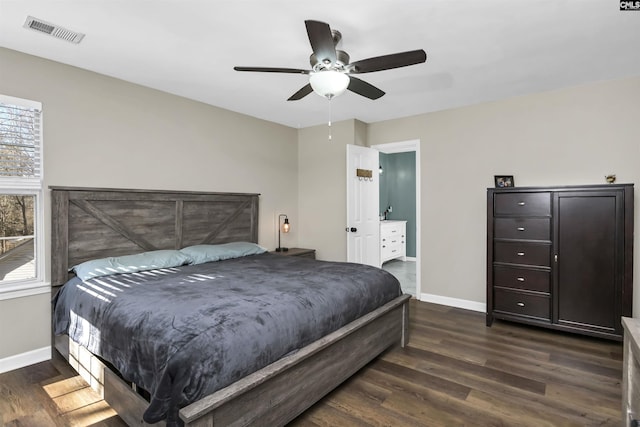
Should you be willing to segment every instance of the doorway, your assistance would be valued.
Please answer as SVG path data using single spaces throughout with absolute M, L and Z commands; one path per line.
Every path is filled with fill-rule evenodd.
M 415 254 L 415 258 L 409 256 L 407 261 L 389 261 L 383 265 L 383 269 L 388 270 L 400 280 L 403 290 L 414 295 L 419 301 L 421 293 L 421 264 L 420 260 L 421 248 L 421 223 L 420 208 L 421 204 L 420 197 L 420 140 L 411 140 L 375 145 L 370 147 L 384 154 L 415 153 Z

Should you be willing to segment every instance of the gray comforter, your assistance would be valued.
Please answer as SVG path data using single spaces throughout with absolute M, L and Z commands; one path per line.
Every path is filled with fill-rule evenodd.
M 126 380 L 132 381 L 150 392 L 150 404 L 144 415 L 145 422 L 153 423 L 166 418 L 168 425 L 180 425 L 179 409 L 259 369 L 339 328 L 400 295 L 401 291 L 397 280 L 384 270 L 358 264 L 326 262 L 269 254 L 262 254 L 242 258 L 177 268 L 96 278 L 83 282 L 75 278 L 64 285 L 54 299 L 54 330 L 56 334 L 67 334 L 75 341 L 115 366 Z

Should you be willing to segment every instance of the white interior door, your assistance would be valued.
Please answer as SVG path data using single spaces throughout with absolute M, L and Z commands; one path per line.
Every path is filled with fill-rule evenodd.
M 377 150 L 361 146 L 347 145 L 347 261 L 380 267 L 379 218 L 379 154 Z M 371 178 L 358 177 L 357 170 L 371 171 Z

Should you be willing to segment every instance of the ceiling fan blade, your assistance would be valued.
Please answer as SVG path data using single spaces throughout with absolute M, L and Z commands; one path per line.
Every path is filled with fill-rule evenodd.
M 284 73 L 305 74 L 309 74 L 310 70 L 286 68 L 259 67 L 248 67 L 236 66 L 233 70 L 240 71 L 261 72 Z
M 373 100 L 377 99 L 385 95 L 385 92 L 370 84 L 360 79 L 350 76 L 349 75 L 350 81 L 347 89 L 362 96 L 366 97 Z
M 323 22 L 307 20 L 305 22 L 310 43 L 313 51 L 318 61 L 326 65 L 332 64 L 336 62 L 336 54 L 334 42 L 331 30 L 329 25 Z
M 349 64 L 350 72 L 355 74 L 372 72 L 398 68 L 417 64 L 425 62 L 427 57 L 424 49 L 405 52 L 375 57 L 358 61 Z
M 313 90 L 310 84 L 307 84 L 291 96 L 288 100 L 289 101 L 299 100 L 311 93 Z

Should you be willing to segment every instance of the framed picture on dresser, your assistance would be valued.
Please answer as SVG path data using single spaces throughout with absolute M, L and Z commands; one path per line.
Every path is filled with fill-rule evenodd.
M 494 179 L 495 187 L 497 188 L 514 187 L 514 177 L 511 175 L 494 175 Z

